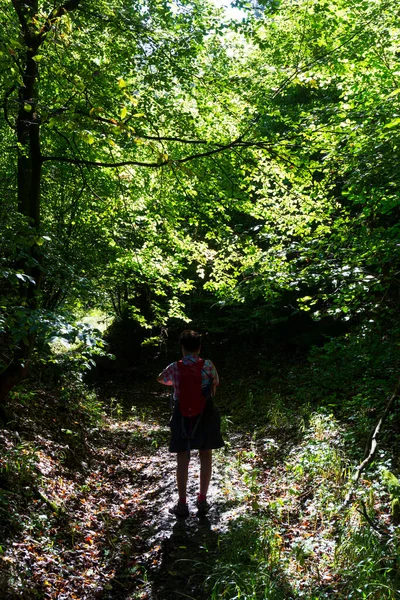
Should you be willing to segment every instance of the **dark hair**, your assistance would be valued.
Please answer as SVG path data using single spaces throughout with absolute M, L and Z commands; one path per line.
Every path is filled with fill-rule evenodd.
M 199 350 L 201 343 L 201 335 L 195 331 L 189 330 L 185 330 L 180 334 L 179 341 L 182 346 L 189 352 L 193 352 Z

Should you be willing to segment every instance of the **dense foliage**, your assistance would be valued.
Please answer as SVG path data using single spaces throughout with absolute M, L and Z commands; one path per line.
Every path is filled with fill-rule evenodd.
M 344 524 L 320 535 L 337 541 L 332 588 L 321 592 L 357 598 L 394 598 L 398 589 L 398 564 L 388 559 L 398 551 L 399 455 L 398 387 L 385 415 L 380 452 L 369 473 L 376 500 L 361 492 L 351 496 L 362 515 L 343 508 L 353 466 L 361 461 L 364 445 L 370 450 L 370 431 L 381 416 L 396 385 L 399 369 L 399 224 L 400 38 L 398 1 L 291 0 L 234 3 L 242 10 L 240 19 L 204 0 L 67 1 L 63 3 L 0 0 L 1 178 L 0 239 L 0 418 L 12 429 L 31 410 L 36 413 L 41 390 L 65 411 L 61 431 L 85 453 L 90 428 L 101 422 L 102 408 L 82 381 L 91 367 L 130 370 L 162 350 L 186 322 L 209 334 L 209 344 L 225 374 L 223 401 L 233 427 L 255 430 L 248 462 L 260 463 L 254 479 L 244 480 L 256 500 L 253 515 L 229 533 L 215 572 L 206 581 L 211 597 L 281 598 L 302 593 L 294 572 L 317 555 L 298 544 L 289 551 L 277 536 L 291 510 L 306 528 L 310 517 L 300 500 L 310 487 L 321 485 L 326 494 L 314 495 L 315 527 L 340 512 Z M 4 436 L 6 452 L 1 468 L 6 487 L 13 488 L 13 469 L 34 486 L 30 473 L 35 452 Z M 298 465 L 291 454 L 280 457 L 284 475 L 278 470 L 275 446 L 261 448 L 258 438 L 291 439 L 293 423 Z M 298 491 L 290 497 L 263 498 L 259 488 L 269 467 L 275 483 Z M 258 527 L 263 532 L 244 556 L 242 541 Z M 356 564 L 361 579 L 352 588 L 348 576 Z M 80 417 L 77 433 L 69 421 L 74 412 Z M 107 345 L 97 327 L 108 324 Z M 236 579 L 226 575 L 230 563 L 235 563 Z M 364 551 L 370 557 L 367 569 L 359 557 Z M 375 512 L 386 503 L 382 524 Z M 310 569 L 308 584 L 321 577 Z M 328 467 L 331 461 L 342 461 L 333 473 Z

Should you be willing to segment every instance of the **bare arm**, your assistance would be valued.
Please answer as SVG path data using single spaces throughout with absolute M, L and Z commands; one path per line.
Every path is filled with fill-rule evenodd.
M 164 376 L 164 371 L 158 375 L 157 380 L 159 383 L 164 385 L 171 386 L 173 385 L 173 382 L 171 380 L 165 381 Z
M 212 392 L 212 396 L 213 398 L 216 394 L 217 388 L 219 384 L 219 377 L 216 369 L 213 363 L 210 361 L 212 368 L 212 372 L 211 370 L 212 376 L 212 386 L 211 388 Z

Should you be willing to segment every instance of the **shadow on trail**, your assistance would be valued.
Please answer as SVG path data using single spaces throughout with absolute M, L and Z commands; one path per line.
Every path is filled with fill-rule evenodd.
M 120 540 L 128 538 L 131 542 L 129 554 L 119 560 L 114 577 L 110 583 L 113 589 L 101 596 L 102 600 L 130 599 L 139 598 L 153 600 L 170 600 L 184 597 L 205 600 L 204 582 L 211 570 L 218 543 L 221 515 L 224 505 L 215 486 L 211 486 L 209 497 L 213 505 L 208 517 L 198 518 L 194 503 L 197 493 L 199 474 L 199 462 L 197 456 L 192 456 L 189 469 L 188 492 L 190 515 L 188 519 L 177 519 L 171 510 L 176 500 L 175 467 L 175 456 L 167 453 L 164 448 L 154 453 L 136 474 L 136 486 L 140 489 L 141 497 L 140 511 L 136 511 L 122 523 L 118 535 Z
M 139 556 L 133 556 L 121 569 L 116 571 L 114 581 L 119 583 L 113 586 L 113 591 L 101 597 L 114 600 L 129 600 L 135 598 L 140 598 L 152 600 L 176 600 L 180 598 L 192 598 L 196 600 L 206 600 L 208 596 L 204 589 L 204 582 L 211 570 L 218 543 L 218 533 L 212 530 L 211 522 L 206 518 L 199 519 L 191 517 L 185 520 L 173 518 L 167 536 L 160 540 L 157 534 L 152 536 L 153 544 Z M 149 528 L 148 533 L 155 533 L 153 528 Z
M 206 600 L 207 596 L 204 587 L 204 581 L 212 570 L 212 563 L 218 544 L 218 533 L 212 530 L 212 524 L 209 518 L 197 519 L 191 518 L 186 520 L 178 519 L 174 525 L 170 537 L 164 540 L 161 564 L 153 585 L 153 599 L 158 600 L 174 600 L 180 597 L 190 597 L 199 600 Z
M 103 446 L 124 448 L 125 459 L 116 466 L 117 476 L 133 483 L 140 496 L 140 503 L 122 523 L 116 535 L 121 550 L 115 549 L 114 558 L 114 575 L 100 595 L 101 600 L 128 600 L 138 598 L 153 600 L 170 600 L 182 597 L 206 600 L 204 582 L 211 571 L 218 542 L 218 533 L 221 515 L 224 505 L 219 483 L 223 477 L 223 464 L 215 464 L 213 481 L 210 487 L 209 496 L 212 508 L 208 517 L 198 518 L 195 505 L 199 484 L 200 465 L 197 451 L 192 452 L 189 468 L 188 497 L 190 516 L 186 519 L 177 519 L 171 510 L 177 498 L 175 473 L 176 469 L 176 456 L 167 452 L 168 436 L 169 405 L 167 394 L 136 394 L 133 398 L 129 389 L 110 386 L 105 391 L 106 398 L 116 398 L 122 408 L 120 421 L 116 421 L 113 429 L 101 433 L 101 442 Z

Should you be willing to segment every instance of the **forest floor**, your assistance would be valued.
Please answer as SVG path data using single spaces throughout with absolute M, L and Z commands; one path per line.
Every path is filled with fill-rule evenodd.
M 205 599 L 204 581 L 212 569 L 218 544 L 218 534 L 226 530 L 230 521 L 248 509 L 242 501 L 246 491 L 240 471 L 228 456 L 243 444 L 239 437 L 231 436 L 226 450 L 215 451 L 213 477 L 208 497 L 212 507 L 207 517 L 199 518 L 196 513 L 195 501 L 199 485 L 199 469 L 198 452 L 193 452 L 190 464 L 188 491 L 190 517 L 178 520 L 170 511 L 177 499 L 175 476 L 175 455 L 168 453 L 169 394 L 162 391 L 132 391 L 132 386 L 109 383 L 102 388 L 102 398 L 111 408 L 111 414 L 103 419 L 101 426 L 88 431 L 82 456 L 70 456 L 69 449 L 74 446 L 65 442 L 75 431 L 63 429 L 59 440 L 51 431 L 39 430 L 33 422 L 25 423 L 26 430 L 15 435 L 4 429 L 0 438 L 7 455 L 18 455 L 19 476 L 15 493 L 10 489 L 3 495 L 1 504 L 0 575 L 1 598 L 103 599 L 125 599 L 174 600 L 181 598 Z M 43 414 L 51 422 L 51 406 L 43 406 Z M 34 469 L 34 481 L 29 477 Z
M 283 425 L 283 413 L 267 424 L 257 438 L 254 430 L 235 428 L 226 417 L 222 419 L 226 447 L 214 452 L 214 470 L 208 498 L 212 506 L 208 516 L 199 519 L 194 505 L 199 484 L 198 452 L 193 452 L 189 472 L 189 519 L 177 519 L 170 511 L 176 501 L 175 456 L 168 453 L 169 394 L 152 381 L 132 384 L 118 377 L 101 385 L 101 400 L 109 409 L 97 426 L 82 428 L 80 418 L 61 428 L 61 407 L 55 408 L 49 395 L 39 390 L 29 398 L 29 409 L 24 407 L 24 396 L 14 398 L 19 421 L 18 434 L 11 430 L 0 430 L 2 487 L 0 497 L 0 599 L 119 600 L 207 600 L 220 597 L 215 583 L 220 577 L 228 588 L 237 566 L 236 581 L 246 572 L 252 587 L 250 598 L 363 598 L 362 593 L 349 596 L 346 587 L 354 574 L 351 562 L 346 574 L 336 552 L 338 532 L 332 510 L 344 497 L 349 465 L 343 452 L 342 430 L 331 417 L 317 416 L 305 432 L 292 415 Z M 353 510 L 348 521 L 377 547 L 376 560 L 391 560 L 389 551 L 381 547 L 378 533 L 360 522 L 360 514 Z M 382 498 L 373 496 L 373 483 L 369 479 L 363 482 L 372 511 L 379 512 L 387 537 L 392 529 L 388 509 L 383 510 Z M 344 559 L 352 553 L 362 557 L 364 542 L 357 533 L 357 541 L 348 540 Z M 235 598 L 235 582 L 225 598 Z M 37 419 L 28 418 L 36 412 Z

